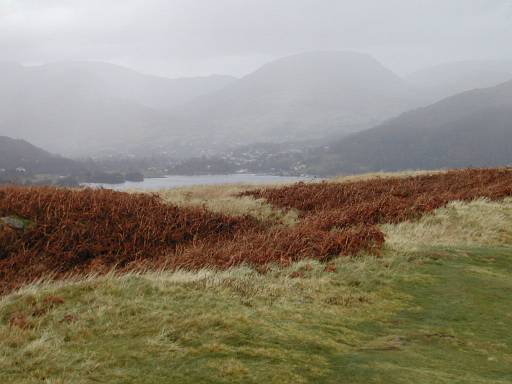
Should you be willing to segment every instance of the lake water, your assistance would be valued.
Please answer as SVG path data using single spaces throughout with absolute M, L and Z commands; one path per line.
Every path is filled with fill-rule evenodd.
M 285 182 L 312 181 L 316 179 L 311 177 L 293 177 L 266 175 L 244 174 L 232 174 L 228 175 L 212 175 L 190 176 L 168 176 L 160 178 L 148 178 L 141 182 L 126 182 L 122 184 L 109 184 L 87 183 L 82 185 L 95 188 L 104 188 L 118 190 L 129 190 L 133 189 L 144 190 L 154 190 L 174 188 L 199 185 L 234 184 L 267 184 Z

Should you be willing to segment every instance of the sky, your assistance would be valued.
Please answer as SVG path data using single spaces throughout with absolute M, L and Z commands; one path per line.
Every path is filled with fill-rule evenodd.
M 210 75 L 214 73 L 241 76 L 276 58 L 300 52 L 323 50 L 348 50 L 368 53 L 399 74 L 405 74 L 430 65 L 459 60 L 512 60 L 512 0 L 148 0 L 0 0 L 0 61 L 12 61 L 28 64 L 73 60 L 99 60 L 124 65 L 143 72 L 171 77 Z

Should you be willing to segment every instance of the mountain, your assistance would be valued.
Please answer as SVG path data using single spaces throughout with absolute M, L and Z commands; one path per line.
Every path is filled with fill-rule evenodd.
M 358 173 L 370 171 L 389 171 L 407 169 L 430 169 L 460 167 L 492 167 L 512 164 L 512 81 L 494 87 L 469 91 L 450 97 L 427 107 L 413 110 L 376 127 L 350 136 L 318 151 L 310 163 L 311 170 L 326 173 Z
M 191 101 L 177 111 L 176 124 L 184 130 L 202 138 L 212 144 L 225 142 L 245 144 L 257 141 L 273 141 L 306 140 L 333 135 L 341 135 L 368 128 L 417 104 L 414 90 L 401 79 L 368 55 L 350 52 L 312 52 L 286 57 L 272 62 L 222 89 Z
M 160 77 L 144 75 L 122 67 L 99 62 L 68 62 L 29 67 L 6 63 L 0 65 L 0 134 L 25 138 L 35 144 L 66 155 L 85 155 L 105 153 L 169 154 L 173 156 L 202 155 L 212 149 L 259 142 L 310 140 L 330 136 L 340 136 L 370 127 L 413 106 L 418 106 L 417 93 L 405 82 L 368 55 L 348 52 L 315 52 L 291 56 L 272 62 L 239 80 L 224 76 L 172 80 Z
M 36 173 L 62 175 L 68 175 L 83 170 L 83 167 L 78 163 L 72 160 L 56 155 L 54 155 L 23 140 L 14 139 L 4 136 L 0 136 L 0 169 L 7 171 L 14 170 L 17 168 L 23 168 L 32 173 Z
M 200 96 L 208 94 L 223 88 L 236 80 L 233 76 L 215 75 L 204 77 L 192 77 L 172 79 L 164 77 L 143 74 L 127 68 L 109 63 L 93 62 L 57 62 L 43 66 L 45 72 L 54 77 L 62 77 L 67 76 L 72 78 L 77 76 L 92 79 L 96 82 L 95 94 L 104 98 L 118 99 L 139 104 L 149 108 L 169 111 Z
M 508 61 L 465 61 L 448 63 L 427 68 L 411 74 L 404 79 L 411 84 L 421 89 L 434 101 L 466 91 L 479 88 L 485 88 L 495 86 L 503 83 L 512 79 L 512 62 Z
M 218 89 L 230 83 L 234 78 L 217 76 L 206 78 L 197 78 L 173 80 L 159 77 L 143 75 L 131 70 L 110 64 L 91 62 L 70 62 L 29 67 L 8 63 L 0 63 L 0 134 L 11 136 L 22 137 L 38 145 L 56 152 L 75 155 L 96 153 L 103 149 L 112 148 L 118 150 L 125 148 L 128 143 L 135 143 L 151 136 L 152 132 L 158 132 L 173 127 L 173 120 L 169 111 L 193 98 Z

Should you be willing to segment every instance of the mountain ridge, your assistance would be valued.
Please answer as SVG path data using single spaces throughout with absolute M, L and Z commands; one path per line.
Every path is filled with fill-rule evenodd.
M 203 80 L 209 82 L 211 78 L 201 78 L 170 80 L 164 84 L 160 82 L 162 78 L 143 75 L 129 69 L 110 64 L 101 63 L 66 62 L 27 67 L 10 63 L 0 65 L 0 134 L 21 137 L 50 150 L 68 155 L 89 155 L 107 148 L 123 149 L 128 143 L 142 140 L 153 132 L 172 126 L 171 110 L 188 99 L 223 86 L 230 78 L 213 79 L 212 83 L 201 85 Z M 193 87 L 188 88 L 189 82 L 195 83 Z M 186 87 L 188 94 L 179 90 Z
M 53 154 L 33 145 L 26 141 L 21 139 L 17 139 L 5 136 L 0 136 L 0 169 L 7 171 L 12 171 L 21 168 L 25 171 L 36 173 L 52 174 L 59 175 L 66 175 L 83 169 L 82 165 L 74 161 L 58 155 Z
M 431 101 L 437 101 L 442 99 L 469 90 L 492 87 L 503 83 L 512 80 L 512 61 L 486 60 L 461 61 L 450 62 L 424 68 L 414 72 L 404 77 L 404 79 L 413 85 L 423 89 L 429 94 Z
M 342 51 L 325 51 L 321 52 L 311 52 L 288 56 L 271 62 L 220 90 L 187 103 L 178 118 L 179 122 L 193 130 L 208 124 L 211 131 L 232 133 L 238 129 L 242 134 L 241 140 L 256 136 L 266 135 L 280 140 L 294 138 L 298 135 L 302 135 L 304 139 L 315 138 L 328 134 L 344 134 L 372 126 L 382 120 L 407 109 L 413 92 L 405 82 L 369 55 Z M 281 132 L 293 127 L 293 132 L 286 134 Z
M 428 106 L 409 111 L 374 128 L 354 134 L 331 145 L 325 154 L 317 154 L 317 158 L 313 161 L 315 170 L 322 167 L 330 168 L 326 173 L 359 173 L 371 171 L 390 171 L 404 169 L 428 169 L 462 167 L 488 167 L 512 164 L 512 80 L 497 86 L 469 91 L 447 98 Z M 329 161 L 331 165 L 325 164 Z

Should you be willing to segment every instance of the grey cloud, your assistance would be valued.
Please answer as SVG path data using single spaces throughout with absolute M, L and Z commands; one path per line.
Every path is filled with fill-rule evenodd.
M 510 44 L 512 37 L 512 3 L 508 0 L 352 0 L 86 0 L 0 0 L 0 60 L 27 62 L 94 59 L 120 63 L 148 72 L 155 72 L 171 76 L 201 74 L 216 72 L 243 74 L 272 58 L 296 52 L 315 50 L 353 50 L 371 53 L 398 72 L 411 71 L 422 66 L 450 60 L 477 59 L 512 59 Z

